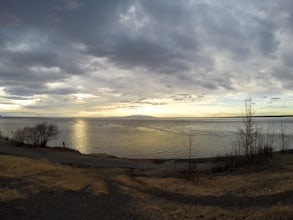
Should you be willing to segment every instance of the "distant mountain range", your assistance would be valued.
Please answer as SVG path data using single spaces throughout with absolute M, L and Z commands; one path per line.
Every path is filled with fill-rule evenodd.
M 131 116 L 126 116 L 123 118 L 136 118 L 140 119 L 140 118 L 144 119 L 151 118 L 155 118 L 155 117 L 147 115 L 129 115 Z

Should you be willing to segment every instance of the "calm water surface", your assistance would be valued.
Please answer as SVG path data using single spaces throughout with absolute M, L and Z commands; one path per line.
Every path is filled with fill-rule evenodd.
M 137 158 L 187 158 L 187 151 L 188 137 L 186 133 L 193 133 L 192 144 L 192 157 L 202 157 L 222 155 L 230 151 L 234 141 L 237 128 L 241 123 L 241 119 L 233 118 L 215 118 L 169 119 L 132 119 L 102 118 L 14 118 L 2 117 L 0 120 L 0 129 L 3 135 L 11 137 L 12 131 L 25 126 L 32 126 L 40 122 L 47 122 L 57 124 L 61 132 L 58 139 L 50 142 L 48 146 L 62 146 L 63 140 L 67 147 L 76 149 L 85 154 L 100 153 L 108 154 L 120 157 Z M 282 123 L 289 140 L 289 148 L 293 148 L 293 118 L 287 117 L 275 118 L 257 118 L 258 124 L 261 126 L 264 133 L 273 134 L 275 138 L 275 145 L 279 145 L 280 139 L 280 128 Z

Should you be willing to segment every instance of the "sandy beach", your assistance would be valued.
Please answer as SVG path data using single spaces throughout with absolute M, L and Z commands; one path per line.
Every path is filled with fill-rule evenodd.
M 213 173 L 208 171 L 198 172 L 193 180 L 188 180 L 175 176 L 186 167 L 186 162 L 171 161 L 133 160 L 122 159 L 103 155 L 90 156 L 68 151 L 62 151 L 62 149 L 38 148 L 16 146 L 9 141 L 0 140 L 0 213 L 1 219 L 292 219 L 293 215 L 293 154 L 275 154 L 270 166 L 261 170 L 250 170 L 242 169 L 232 172 Z M 204 161 L 202 168 L 207 168 L 209 163 Z

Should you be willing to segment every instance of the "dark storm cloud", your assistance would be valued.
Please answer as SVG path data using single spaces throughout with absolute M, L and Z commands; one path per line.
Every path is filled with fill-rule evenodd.
M 85 43 L 89 51 L 98 56 L 105 56 L 115 63 L 121 63 L 127 67 L 140 66 L 151 68 L 162 68 L 175 62 L 179 65 L 179 69 L 189 67 L 179 60 L 190 60 L 199 52 L 199 45 L 200 41 L 205 40 L 200 38 L 209 36 L 212 43 L 232 51 L 238 56 L 243 56 L 249 49 L 245 43 L 249 40 L 251 36 L 247 36 L 240 30 L 238 21 L 230 14 L 226 12 L 229 10 L 216 9 L 207 4 L 201 4 L 190 6 L 187 1 L 181 2 L 171 0 L 167 3 L 162 1 L 83 1 L 81 4 L 76 1 L 31 1 L 27 2 L 19 1 L 12 1 L 3 4 L 2 11 L 7 11 L 21 20 L 23 25 L 29 28 L 35 28 L 39 30 L 49 31 L 54 30 L 59 32 L 63 37 L 72 41 Z M 260 41 L 259 46 L 262 51 L 272 51 L 268 47 L 274 39 L 272 35 L 269 31 L 263 30 L 259 33 L 253 35 L 265 35 L 264 41 Z M 123 15 L 129 18 L 129 24 L 134 25 L 130 22 L 142 22 L 141 27 L 133 33 L 120 21 Z M 78 5 L 73 12 L 64 10 L 65 5 Z M 131 19 L 139 19 L 140 14 L 145 14 L 147 21 L 137 21 Z M 197 29 L 204 29 L 204 37 Z M 49 17 L 54 17 L 56 22 L 50 21 Z M 58 5 L 61 10 L 55 10 Z M 135 8 L 131 13 L 131 6 Z
M 64 12 L 64 10 L 53 10 L 61 2 L 57 1 L 48 1 L 44 4 L 39 1 L 30 1 L 30 4 L 21 2 L 16 5 L 12 3 L 6 5 L 2 10 L 9 10 L 11 14 L 16 14 L 22 22 L 22 25 L 26 25 L 30 28 L 34 29 L 49 31 L 53 29 L 63 36 L 57 36 L 75 42 L 81 42 L 86 45 L 88 52 L 96 56 L 105 56 L 110 58 L 114 63 L 121 64 L 127 68 L 141 66 L 151 68 L 167 65 L 171 65 L 175 61 L 181 67 L 188 68 L 179 60 L 189 59 L 181 49 L 181 48 L 189 50 L 196 48 L 196 40 L 191 36 L 184 34 L 189 30 L 183 29 L 181 33 L 176 30 L 178 26 L 183 24 L 178 22 L 174 28 L 174 24 L 170 23 L 172 20 L 165 24 L 156 25 L 156 15 L 151 20 L 146 28 L 142 27 L 137 34 L 132 34 L 121 22 L 121 18 L 124 13 L 126 17 L 128 11 L 134 2 L 130 1 L 113 2 L 109 1 L 84 1 L 80 7 L 73 12 Z M 168 26 L 170 31 L 164 34 L 160 31 L 164 25 Z M 149 13 L 142 10 L 133 13 Z M 153 33 L 149 33 L 149 28 L 153 26 Z M 153 40 L 149 34 L 153 34 L 156 40 Z M 54 17 L 56 21 L 50 21 L 50 17 Z M 165 39 L 161 34 L 170 36 Z M 169 9 L 174 10 L 171 6 Z M 64 1 L 63 4 L 68 4 Z M 136 22 L 130 20 L 129 22 Z M 166 16 L 170 17 L 170 14 Z
M 26 28 L 28 29 L 21 28 L 20 30 L 16 28 L 11 30 L 9 28 L 1 30 L 0 34 L 5 40 L 0 49 L 0 57 L 2 62 L 8 66 L 12 66 L 21 68 L 26 67 L 38 66 L 49 67 L 59 67 L 65 72 L 72 74 L 81 73 L 81 70 L 78 66 L 78 59 L 81 57 L 78 57 L 77 51 L 72 48 L 72 43 L 67 41 L 64 37 L 57 33 L 47 33 L 42 30 L 38 30 L 31 27 Z
M 100 94 L 93 88 L 101 86 L 119 91 L 103 94 L 106 97 L 122 94 L 130 102 L 136 102 L 138 96 L 150 96 L 145 98 L 167 97 L 174 94 L 174 101 L 186 101 L 187 97 L 175 95 L 179 92 L 190 94 L 197 92 L 204 93 L 208 91 L 233 91 L 243 88 L 243 80 L 249 86 L 255 79 L 254 71 L 259 72 L 251 63 L 256 63 L 260 69 L 266 69 L 266 78 L 278 79 L 288 89 L 292 83 L 292 64 L 290 51 L 283 52 L 285 41 L 280 35 L 285 34 L 289 39 L 292 34 L 293 10 L 292 1 L 286 0 L 276 2 L 272 0 L 266 1 L 215 1 L 211 0 L 201 1 L 155 0 L 123 0 L 119 1 L 109 0 L 43 0 L 30 0 L 26 1 L 14 0 L 1 0 L 0 7 L 0 84 L 9 95 L 52 95 L 82 93 L 91 93 Z M 50 88 L 47 84 L 54 82 L 68 83 L 58 88 Z M 281 59 L 282 65 L 273 63 Z M 75 76 L 80 81 L 81 85 L 75 82 Z M 95 59 L 102 59 L 98 63 Z M 165 88 L 166 83 L 170 86 Z
M 13 90 L 20 87 L 25 88 L 23 89 L 27 91 L 32 90 L 32 92 L 46 87 L 46 83 L 62 79 L 62 74 L 55 73 L 51 72 L 45 73 L 31 71 L 23 69 L 17 69 L 19 68 L 15 69 L 3 70 L 0 74 L 0 80 L 1 78 L 0 86 L 6 87 L 9 90 Z M 19 95 L 21 95 L 21 91 L 18 91 Z

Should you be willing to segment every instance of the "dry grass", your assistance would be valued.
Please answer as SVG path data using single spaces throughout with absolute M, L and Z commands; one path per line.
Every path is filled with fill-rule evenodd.
M 1 180 L 2 192 L 6 190 L 6 194 L 11 190 L 11 198 L 9 198 L 3 193 L 0 194 L 0 201 L 4 201 L 8 199 L 13 199 L 18 197 L 24 198 L 30 194 L 39 192 L 43 190 L 65 190 L 82 191 L 87 190 L 90 186 L 92 194 L 99 195 L 102 193 L 107 193 L 107 187 L 103 180 L 102 182 L 101 176 L 108 174 L 105 169 L 87 169 L 75 168 L 58 164 L 45 160 L 38 160 L 21 157 L 1 155 L 0 160 Z M 96 175 L 97 171 L 99 172 L 99 176 Z M 6 179 L 8 184 L 4 184 Z
M 201 176 L 198 181 L 187 181 L 183 179 L 169 178 L 154 178 L 130 175 L 136 171 L 122 169 L 96 168 L 78 168 L 57 164 L 44 160 L 38 160 L 6 155 L 0 155 L 0 210 L 4 211 L 11 210 L 10 215 L 14 215 L 16 201 L 21 201 L 26 208 L 26 202 L 35 200 L 34 195 L 43 192 L 73 192 L 77 200 L 87 200 L 86 206 L 81 216 L 88 218 L 96 216 L 112 219 L 118 218 L 133 219 L 293 219 L 293 154 L 275 156 L 272 167 L 263 171 L 253 172 L 246 171 L 206 175 Z M 66 211 L 55 209 L 55 215 L 68 215 Z M 78 207 L 67 207 L 69 212 L 74 212 L 76 208 L 82 208 L 80 204 Z M 29 211 L 25 209 L 29 217 L 37 217 Z M 66 194 L 60 194 L 66 197 L 68 203 L 72 198 Z M 63 207 L 63 203 L 58 204 L 58 198 L 55 205 Z M 100 210 L 95 213 L 95 209 Z
M 142 177 L 138 177 L 134 179 L 126 176 L 120 176 L 116 179 L 132 197 L 136 198 L 139 209 L 144 215 L 153 217 L 153 219 L 230 219 L 293 219 L 293 174 L 287 170 L 280 171 L 272 170 L 254 173 L 214 175 L 201 177 L 199 182 L 192 182 L 179 179 L 166 178 L 161 179 Z

